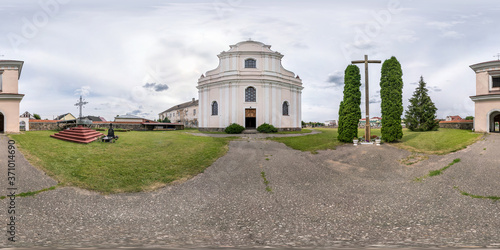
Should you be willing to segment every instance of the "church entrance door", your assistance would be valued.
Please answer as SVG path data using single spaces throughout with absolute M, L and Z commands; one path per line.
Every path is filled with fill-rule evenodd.
M 0 133 L 4 133 L 4 128 L 5 130 L 4 125 L 5 122 L 4 121 L 5 119 L 3 114 L 1 112 L 0 114 Z
M 255 129 L 256 127 L 256 109 L 245 109 L 245 128 L 250 129 Z

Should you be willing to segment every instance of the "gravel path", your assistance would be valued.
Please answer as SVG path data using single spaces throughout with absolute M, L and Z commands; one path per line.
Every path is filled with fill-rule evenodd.
M 217 161 L 203 173 L 181 184 L 166 187 L 153 192 L 111 195 L 105 196 L 75 188 L 65 187 L 39 194 L 33 197 L 17 198 L 17 230 L 18 242 L 11 244 L 3 237 L 0 247 L 60 246 L 69 247 L 114 247 L 127 245 L 133 247 L 219 247 L 223 246 L 246 247 L 358 247 L 362 246 L 413 247 L 458 247 L 475 246 L 500 248 L 500 205 L 488 199 L 475 199 L 461 194 L 454 187 L 473 194 L 500 196 L 500 156 L 500 135 L 494 134 L 464 150 L 444 156 L 431 156 L 428 160 L 409 166 L 400 164 L 397 160 L 410 156 L 409 152 L 389 146 L 341 146 L 334 150 L 321 151 L 316 155 L 291 149 L 280 143 L 254 138 L 231 141 L 228 153 Z M 18 153 L 19 179 L 27 180 L 22 185 L 40 189 L 56 183 L 32 167 Z M 421 182 L 412 181 L 416 177 L 424 176 L 428 171 L 444 167 L 457 157 L 462 161 L 452 166 L 441 175 L 427 178 Z M 7 199 L 0 200 L 0 219 L 7 221 Z M 5 137 L 0 135 L 0 153 L 7 147 Z M 261 172 L 265 174 L 271 192 L 267 191 Z M 6 163 L 1 161 L 1 173 L 6 173 Z

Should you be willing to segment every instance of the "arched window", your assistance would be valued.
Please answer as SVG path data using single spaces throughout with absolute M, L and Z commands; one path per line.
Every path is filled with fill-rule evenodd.
M 249 87 L 245 89 L 245 102 L 256 102 L 256 89 L 253 87 Z
M 212 104 L 212 115 L 218 115 L 218 105 L 216 101 L 213 101 Z
M 254 59 L 246 59 L 245 62 L 245 68 L 256 68 L 256 60 Z
M 282 113 L 285 117 L 285 115 L 288 116 L 289 114 L 289 105 L 287 101 L 283 102 L 282 111 Z

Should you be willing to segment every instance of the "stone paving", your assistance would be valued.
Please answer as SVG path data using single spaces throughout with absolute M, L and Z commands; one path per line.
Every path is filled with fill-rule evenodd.
M 257 138 L 246 138 L 230 142 L 229 151 L 203 173 L 181 184 L 172 185 L 153 192 L 105 195 L 70 187 L 64 187 L 41 193 L 33 197 L 17 197 L 16 202 L 16 243 L 9 243 L 4 235 L 0 247 L 101 247 L 114 248 L 120 246 L 185 248 L 234 247 L 318 248 L 341 247 L 345 248 L 366 247 L 375 248 L 392 247 L 481 247 L 500 248 L 500 204 L 489 199 L 476 199 L 461 194 L 455 187 L 472 194 L 500 196 L 500 135 L 493 134 L 463 150 L 443 156 L 431 156 L 428 160 L 408 166 L 398 162 L 411 153 L 387 145 L 377 146 L 361 146 L 345 145 L 333 150 L 321 151 L 316 155 L 291 149 L 280 143 Z M 54 185 L 55 181 L 27 163 L 18 151 L 17 158 L 20 191 L 36 190 Z M 414 178 L 426 175 L 429 171 L 444 167 L 456 158 L 462 161 L 452 166 L 441 175 L 427 178 L 419 183 Z M 0 135 L 1 179 L 6 180 L 6 137 Z M 0 220 L 7 221 L 8 198 L 0 201 Z M 6 190 L 3 180 L 1 189 Z M 268 182 L 266 186 L 262 173 Z

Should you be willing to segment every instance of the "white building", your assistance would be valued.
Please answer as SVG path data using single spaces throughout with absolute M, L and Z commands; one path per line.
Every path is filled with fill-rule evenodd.
M 199 110 L 198 105 L 199 101 L 192 97 L 192 101 L 176 105 L 160 113 L 159 114 L 159 120 L 163 120 L 167 118 L 173 123 L 178 123 L 182 124 L 186 127 L 190 127 L 194 128 L 198 127 L 198 112 Z
M 233 122 L 248 128 L 254 128 L 264 123 L 271 124 L 280 130 L 301 130 L 301 102 L 302 80 L 292 72 L 283 68 L 281 61 L 283 55 L 270 49 L 271 46 L 256 41 L 248 40 L 230 46 L 230 50 L 219 54 L 219 66 L 203 75 L 198 79 L 199 101 L 199 130 L 222 130 Z

